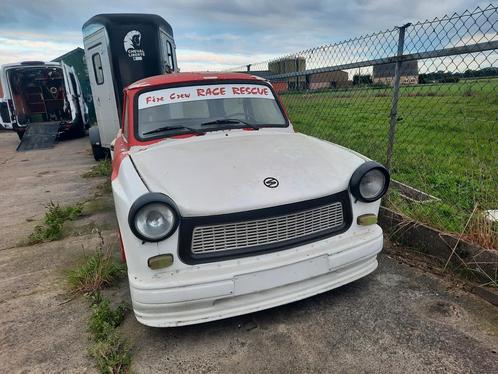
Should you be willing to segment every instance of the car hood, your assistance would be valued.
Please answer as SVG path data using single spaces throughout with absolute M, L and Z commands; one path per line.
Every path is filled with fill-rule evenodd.
M 142 179 L 150 191 L 164 193 L 174 200 L 183 217 L 222 214 L 252 210 L 312 199 L 346 190 L 353 171 L 366 160 L 342 147 L 302 134 L 260 130 L 260 131 L 237 131 L 210 133 L 205 135 L 183 139 L 169 139 L 148 147 L 129 153 Z M 262 182 L 268 177 L 276 178 L 280 184 L 275 188 L 269 188 Z

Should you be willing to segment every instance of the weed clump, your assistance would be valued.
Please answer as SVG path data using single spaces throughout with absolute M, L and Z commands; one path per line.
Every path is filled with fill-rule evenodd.
M 124 319 L 129 308 L 123 303 L 113 309 L 110 304 L 110 301 L 99 292 L 101 291 L 97 291 L 90 296 L 91 304 L 92 314 L 88 322 L 88 329 L 92 334 L 95 340 L 98 341 L 104 340 L 109 334 L 109 332 L 119 326 Z
M 79 217 L 82 213 L 83 205 L 80 203 L 70 206 L 62 207 L 57 203 L 57 204 L 52 201 L 46 206 L 47 210 L 44 216 L 43 224 L 36 226 L 34 232 L 28 237 L 28 244 L 32 245 L 37 243 L 54 241 L 62 238 L 64 221 L 73 220 Z
M 88 322 L 88 330 L 92 335 L 93 343 L 89 350 L 89 354 L 95 359 L 97 366 L 102 373 L 128 373 L 131 362 L 131 352 L 126 341 L 118 333 L 117 328 L 124 319 L 128 310 L 127 306 L 123 304 L 118 305 L 116 308 L 112 308 L 109 300 L 103 296 L 98 291 L 91 296 L 92 304 L 91 302 L 92 314 Z
M 119 262 L 112 253 L 112 248 L 104 246 L 104 241 L 102 236 L 99 231 L 100 244 L 94 254 L 85 257 L 85 261 L 68 272 L 68 282 L 70 287 L 75 293 L 80 294 L 94 293 L 105 287 L 110 287 L 125 275 L 125 266 Z
M 110 177 L 112 173 L 112 165 L 111 160 L 106 158 L 105 160 L 100 161 L 95 165 L 87 172 L 83 174 L 82 175 L 83 178 L 102 177 Z

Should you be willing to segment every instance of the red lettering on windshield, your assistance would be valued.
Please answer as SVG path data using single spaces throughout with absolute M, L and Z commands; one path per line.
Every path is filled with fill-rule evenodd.
M 164 97 L 162 96 L 147 96 L 146 99 L 146 104 L 153 102 L 152 103 L 160 102 L 164 101 Z
M 190 98 L 190 93 L 173 93 L 169 95 L 170 100 L 180 99 L 189 98 Z
M 235 95 L 249 95 L 264 96 L 268 96 L 269 92 L 267 88 L 263 87 L 246 87 L 242 86 L 244 87 L 232 87 L 232 93 Z
M 199 88 L 196 90 L 197 94 L 197 96 L 224 96 L 226 93 L 226 88 L 224 87 L 218 87 L 214 88 L 209 88 L 205 89 L 203 88 Z

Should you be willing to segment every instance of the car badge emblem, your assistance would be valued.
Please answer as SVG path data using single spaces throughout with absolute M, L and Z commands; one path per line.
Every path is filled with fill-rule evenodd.
M 276 178 L 272 177 L 266 177 L 263 182 L 266 187 L 271 188 L 275 188 L 279 186 L 279 182 Z

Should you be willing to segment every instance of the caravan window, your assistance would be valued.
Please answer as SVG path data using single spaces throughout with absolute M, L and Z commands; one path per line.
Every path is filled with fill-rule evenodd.
M 99 53 L 95 53 L 92 57 L 93 66 L 94 70 L 95 78 L 97 85 L 100 85 L 104 83 L 104 78 L 102 65 L 101 58 Z
M 173 50 L 172 46 L 169 40 L 166 42 L 167 46 L 167 62 L 172 71 L 173 69 L 174 71 L 174 65 Z

